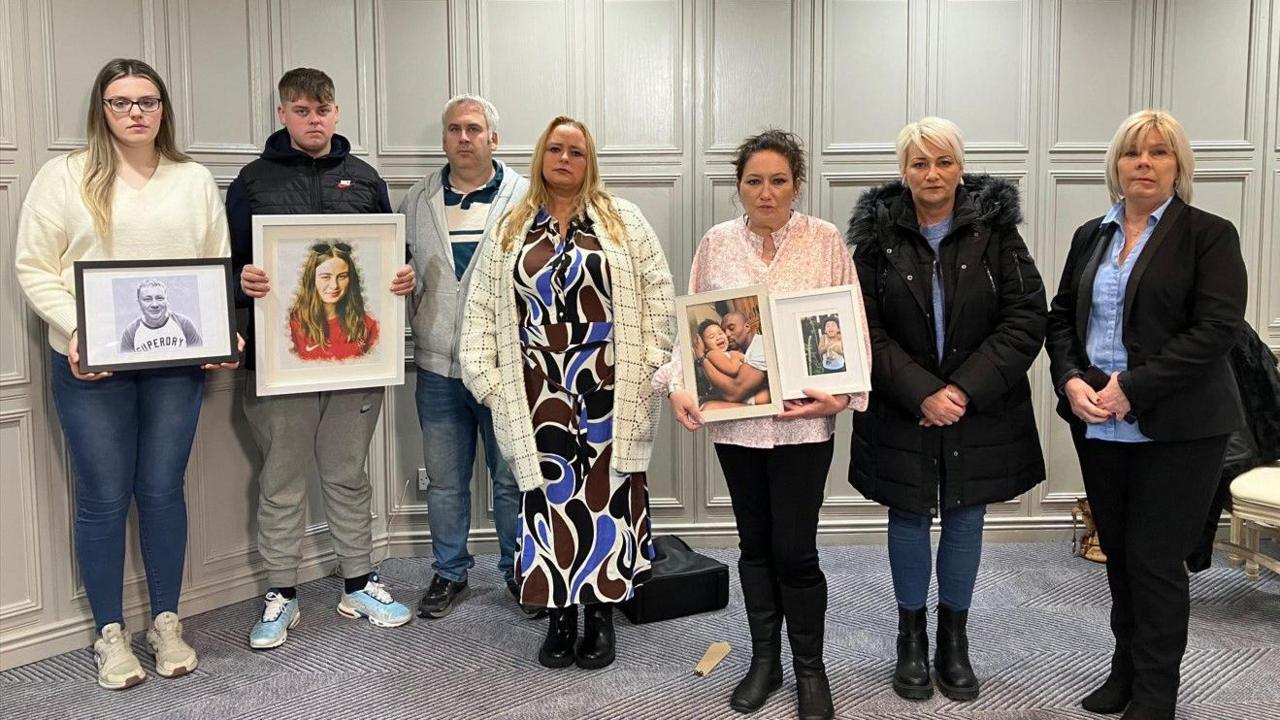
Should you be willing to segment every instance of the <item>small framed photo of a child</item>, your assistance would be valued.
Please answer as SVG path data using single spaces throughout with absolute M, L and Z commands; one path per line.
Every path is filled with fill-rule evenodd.
M 268 296 L 254 300 L 257 394 L 272 395 L 403 384 L 404 376 L 405 300 L 388 290 L 397 268 L 404 263 L 404 216 L 389 214 L 346 214 L 342 215 L 262 215 L 253 217 L 254 262 L 273 280 Z
M 789 400 L 805 398 L 804 388 L 821 390 L 830 394 L 856 393 L 870 390 L 870 364 L 862 339 L 866 335 L 865 319 L 855 285 L 847 285 L 813 290 L 770 294 L 772 316 L 777 331 L 776 342 L 782 398 Z
M 773 415 L 782 410 L 781 395 L 775 369 L 777 361 L 772 340 L 773 328 L 765 286 L 753 286 L 742 288 L 719 290 L 676 298 L 679 343 L 684 375 L 683 386 L 695 392 L 702 415 L 707 422 Z
M 80 350 L 80 371 L 95 372 L 225 363 L 238 361 L 230 258 L 224 258 L 77 261 L 74 265 Z

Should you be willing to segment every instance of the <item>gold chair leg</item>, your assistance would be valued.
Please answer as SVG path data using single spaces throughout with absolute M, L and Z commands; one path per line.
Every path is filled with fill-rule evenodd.
M 1235 546 L 1243 545 L 1243 521 L 1233 513 L 1230 520 L 1230 543 Z M 1234 552 L 1228 552 L 1228 557 L 1231 567 L 1240 567 L 1244 561 L 1242 556 Z

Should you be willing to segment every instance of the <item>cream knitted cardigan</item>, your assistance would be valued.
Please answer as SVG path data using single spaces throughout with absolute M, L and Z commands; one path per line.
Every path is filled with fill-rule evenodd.
M 601 219 L 588 210 L 611 271 L 614 324 L 615 388 L 611 469 L 619 473 L 646 472 L 661 411 L 662 397 L 650 386 L 654 371 L 669 360 L 675 323 L 672 277 L 659 241 L 636 205 L 614 196 L 612 201 L 627 234 L 621 243 L 609 237 Z M 532 220 L 521 229 L 512 249 L 504 252 L 501 240 L 507 223 L 503 220 L 491 229 L 493 236 L 481 244 L 464 313 L 460 359 L 463 382 L 477 400 L 491 409 L 496 439 L 523 492 L 544 485 L 525 389 L 513 281 L 515 266 Z

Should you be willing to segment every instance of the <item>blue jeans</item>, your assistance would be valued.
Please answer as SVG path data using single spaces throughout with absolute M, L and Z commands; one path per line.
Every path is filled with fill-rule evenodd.
M 471 516 L 471 486 L 478 430 L 483 440 L 487 467 L 493 483 L 493 504 L 500 554 L 498 569 L 508 581 L 514 577 L 514 560 L 521 495 L 513 474 L 497 446 L 490 410 L 475 401 L 461 381 L 418 368 L 416 390 L 417 409 L 423 433 L 425 466 L 429 481 L 427 493 L 429 527 L 431 532 L 434 572 L 455 582 L 465 581 L 474 560 L 467 547 Z
M 970 606 L 981 555 L 985 504 L 944 509 L 941 518 L 942 529 L 937 556 L 938 595 L 940 604 L 955 610 L 967 610 Z M 888 550 L 895 594 L 898 605 L 903 609 L 916 610 L 926 606 L 931 573 L 930 517 L 889 509 Z
M 54 400 L 71 459 L 75 483 L 75 547 L 80 570 L 98 631 L 109 623 L 123 623 L 122 595 L 126 523 L 131 502 L 137 502 L 140 537 L 152 615 L 178 610 L 187 538 L 187 516 L 183 489 L 185 472 L 203 400 L 205 372 L 196 366 L 118 372 L 100 381 L 81 381 L 72 376 L 66 356 L 52 350 L 50 356 Z

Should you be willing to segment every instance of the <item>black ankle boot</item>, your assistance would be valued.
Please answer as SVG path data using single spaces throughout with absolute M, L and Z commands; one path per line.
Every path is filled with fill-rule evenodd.
M 1126 645 L 1118 642 L 1114 651 L 1109 674 L 1105 682 L 1081 700 L 1081 705 L 1086 711 L 1102 714 L 1120 713 L 1128 706 L 1132 695 L 1132 662 Z
M 742 713 L 754 712 L 763 706 L 771 694 L 782 685 L 781 645 L 782 612 L 779 601 L 776 579 L 768 565 L 747 563 L 739 561 L 739 572 L 752 642 L 752 657 L 749 670 L 732 692 L 729 705 L 735 710 Z
M 925 700 L 932 697 L 933 689 L 929 669 L 927 631 L 927 611 L 924 607 L 914 610 L 909 610 L 898 607 L 899 618 L 897 642 L 897 660 L 892 684 L 896 694 L 904 699 L 915 700 Z
M 781 587 L 781 597 L 793 659 L 793 666 L 796 678 L 799 720 L 831 720 L 834 716 L 833 702 L 823 659 L 823 645 L 827 599 L 827 586 L 824 578 L 818 585 L 804 588 Z
M 1112 714 L 1121 712 L 1129 705 L 1131 694 L 1131 681 L 1127 678 L 1120 678 L 1113 672 L 1104 683 L 1081 700 L 1081 705 L 1086 711 L 1102 714 Z
M 968 611 L 952 609 L 940 604 L 938 608 L 938 625 L 934 666 L 938 686 L 942 693 L 951 700 L 964 701 L 976 699 L 979 694 L 979 683 L 971 667 L 968 654 L 968 644 L 966 628 Z
M 1165 709 L 1158 709 L 1136 703 L 1130 703 L 1120 720 L 1175 720 L 1175 711 L 1172 707 Z
M 614 661 L 616 642 L 613 620 L 614 605 L 609 603 L 597 603 L 584 606 L 583 636 L 576 648 L 576 664 L 583 669 L 597 669 L 605 667 Z
M 578 635 L 577 628 L 578 611 L 576 605 L 565 608 L 551 608 L 548 613 L 549 621 L 548 632 L 538 654 L 539 664 L 553 669 L 566 667 L 574 663 L 574 646 Z

